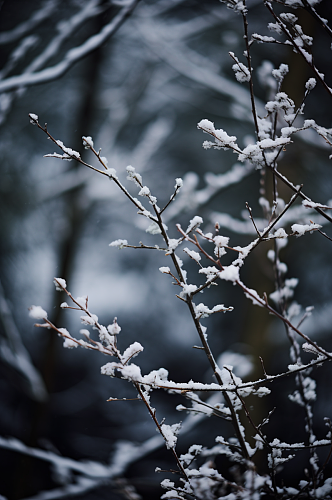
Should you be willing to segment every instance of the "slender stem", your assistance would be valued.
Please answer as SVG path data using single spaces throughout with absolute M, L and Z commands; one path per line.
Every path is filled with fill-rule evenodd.
M 250 75 L 249 86 L 252 111 L 252 114 L 256 130 L 257 138 L 260 139 L 259 134 L 259 129 L 257 116 L 255 100 L 253 84 L 252 73 L 252 69 L 250 51 L 250 47 L 248 35 L 248 23 L 246 15 L 246 10 L 244 10 L 242 14 L 244 27 L 244 37 L 246 48 L 246 53 L 248 68 Z M 245 7 L 245 0 L 243 3 Z
M 304 5 L 304 6 L 316 20 L 320 23 L 324 30 L 326 30 L 330 37 L 332 37 L 332 31 L 325 20 L 319 15 L 315 9 L 308 1 L 309 0 L 302 0 L 302 2 Z
M 256 301 L 263 307 L 267 308 L 269 312 L 270 312 L 276 316 L 280 319 L 294 331 L 304 339 L 311 345 L 319 352 L 330 359 L 332 359 L 332 355 L 319 346 L 297 328 L 285 317 L 269 305 L 268 301 L 262 299 L 256 295 L 249 289 L 239 280 L 235 280 L 234 283 L 241 287 L 247 295 L 251 296 Z M 216 260 L 211 256 L 204 251 L 196 239 L 191 238 L 187 235 L 186 239 L 198 247 L 200 251 L 206 255 L 211 260 L 222 270 L 224 269 L 219 260 Z M 179 225 L 176 225 L 181 233 L 184 234 Z M 299 191 L 296 192 L 300 195 Z
M 264 378 L 249 382 L 242 383 L 237 386 L 238 390 L 267 384 L 285 377 L 292 376 L 316 366 L 320 366 L 324 362 L 332 360 L 332 358 L 325 357 L 325 358 L 320 357 L 308 364 L 299 366 L 294 369 L 290 370 L 274 375 L 264 375 Z M 198 390 L 204 392 L 217 392 L 224 391 L 233 392 L 236 390 L 228 385 L 226 389 L 224 385 L 219 387 L 214 385 L 202 387 L 200 383 L 195 390 L 192 383 L 188 384 L 185 383 L 181 384 L 170 384 L 169 381 L 164 384 L 159 383 L 159 384 L 144 382 L 144 384 L 152 386 L 156 388 L 184 393 L 188 391 Z
M 167 444 L 167 439 L 157 418 L 156 419 L 156 414 L 151 407 L 149 403 L 145 397 L 143 392 L 139 383 L 134 383 L 134 385 L 138 392 L 142 400 L 146 406 L 150 414 L 158 429 L 158 430 L 164 439 Z M 173 446 L 170 449 L 172 452 L 175 458 L 180 471 L 188 483 L 189 483 L 189 479 L 177 454 Z
M 313 71 L 318 80 L 320 81 L 331 97 L 332 95 L 332 90 L 326 83 L 324 79 L 321 74 L 316 67 L 313 62 L 313 57 L 311 54 L 311 62 L 308 60 L 307 53 L 303 48 L 299 46 L 294 38 L 286 26 L 275 13 L 269 0 L 264 0 L 264 4 L 273 16 L 289 40 L 293 46 L 296 52 L 300 54 Z

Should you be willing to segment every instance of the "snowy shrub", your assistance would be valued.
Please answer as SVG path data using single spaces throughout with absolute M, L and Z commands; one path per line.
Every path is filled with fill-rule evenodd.
M 309 118 L 304 118 L 306 98 L 319 88 L 331 102 L 332 90 L 312 57 L 312 37 L 305 34 L 298 20 L 299 11 L 305 7 L 331 35 L 326 21 L 314 10 L 317 2 L 304 0 L 262 1 L 273 20 L 267 25 L 273 36 L 249 33 L 246 0 L 223 1 L 244 27 L 244 55 L 229 54 L 236 81 L 249 88 L 248 99 L 251 103 L 254 140 L 249 143 L 228 133 L 204 116 L 196 127 L 210 138 L 202 142 L 208 156 L 214 148 L 222 156 L 227 150 L 235 154 L 236 164 L 225 174 L 206 176 L 207 198 L 212 198 L 219 186 L 225 187 L 241 182 L 249 171 L 260 177 L 256 208 L 251 208 L 244 198 L 242 203 L 248 217 L 240 223 L 227 213 L 214 214 L 214 229 L 197 214 L 183 226 L 168 221 L 167 214 L 174 206 L 173 220 L 185 202 L 200 207 L 204 202 L 195 201 L 195 187 L 191 192 L 184 179 L 176 178 L 167 203 L 162 206 L 135 166 L 128 166 L 124 175 L 111 168 L 90 136 L 83 137 L 83 146 L 91 152 L 92 161 L 88 164 L 78 153 L 51 135 L 52 123 L 45 127 L 35 113 L 29 113 L 30 122 L 47 135 L 59 152 L 49 153 L 47 157 L 76 161 L 113 183 L 148 223 L 146 231 L 156 239 L 156 245 L 142 242 L 131 241 L 129 233 L 110 243 L 110 251 L 134 252 L 138 249 L 155 250 L 160 256 L 159 270 L 176 290 L 174 300 L 180 300 L 191 319 L 198 343 L 210 366 L 209 380 L 171 381 L 167 368 L 157 366 L 149 373 L 141 373 L 140 354 L 144 348 L 138 340 L 124 347 L 123 333 L 116 317 L 110 325 L 103 325 L 89 306 L 88 297 L 74 297 L 62 277 L 53 279 L 56 289 L 68 297 L 61 305 L 62 309 L 77 310 L 84 328 L 80 330 L 80 337 L 52 323 L 42 306 L 31 306 L 30 317 L 40 321 L 35 325 L 61 337 L 65 348 L 81 347 L 104 354 L 108 358 L 101 368 L 101 375 L 120 378 L 133 386 L 137 397 L 145 407 L 175 464 L 166 479 L 162 479 L 163 499 L 272 499 L 332 498 L 332 483 L 326 472 L 332 444 L 329 414 L 325 418 L 326 434 L 315 435 L 314 404 L 316 397 L 316 372 L 331 361 L 332 353 L 314 339 L 314 333 L 303 329 L 303 324 L 312 313 L 312 308 L 300 305 L 293 299 L 302 278 L 289 276 L 287 264 L 280 259 L 290 239 L 299 239 L 305 246 L 309 238 L 316 238 L 317 245 L 330 245 L 331 239 L 321 228 L 332 222 L 331 206 L 328 200 L 310 200 L 305 185 L 291 181 L 283 163 L 297 135 L 306 142 L 306 133 L 315 134 L 331 146 L 332 132 Z M 248 300 L 249 309 L 258 307 L 279 322 L 289 343 L 289 360 L 279 362 L 279 372 L 267 373 L 262 344 L 260 372 L 251 381 L 243 380 L 251 369 L 248 357 L 236 352 L 232 358 L 211 352 L 210 339 L 217 333 L 209 330 L 210 316 L 241 314 L 227 300 L 227 295 L 220 297 L 220 303 L 209 304 L 209 289 L 220 284 L 226 289 L 236 286 Z M 121 477 L 129 464 L 140 459 L 146 452 L 144 446 L 127 443 L 119 444 L 110 466 L 94 463 L 87 465 L 37 450 L 32 452 L 66 472 L 76 472 L 72 495 L 87 491 L 103 480 Z M 302 91 L 302 101 L 298 106 L 283 88 L 285 76 L 293 70 L 280 61 L 278 69 L 268 64 L 256 71 L 251 61 L 258 43 L 288 46 L 310 66 L 314 76 L 309 79 Z M 275 423 L 283 410 L 278 389 L 279 379 L 291 380 L 297 388 L 287 396 L 296 409 L 288 417 L 304 431 L 302 442 L 285 442 Z M 228 435 L 216 434 L 214 445 L 205 444 L 203 434 L 199 443 L 192 443 L 184 454 L 177 450 L 183 435 L 209 418 L 228 421 Z M 245 270 L 258 248 L 265 256 L 274 290 L 268 294 L 247 284 Z M 166 391 L 184 400 L 175 407 L 181 413 L 178 422 L 166 422 L 153 402 L 154 391 Z M 303 466 L 303 478 L 295 484 L 291 480 L 292 462 L 299 458 Z M 20 442 L 2 439 L 1 446 L 27 453 L 33 453 Z M 260 79 L 267 91 L 265 108 L 261 109 L 255 94 Z M 260 399 L 267 397 L 270 411 L 263 415 L 259 414 Z M 246 244 L 240 247 L 237 240 L 244 233 L 248 236 Z M 232 237 L 222 234 L 227 224 L 234 233 Z M 122 400 L 115 393 L 108 401 Z M 279 190 L 286 194 L 284 201 L 279 195 Z M 196 274 L 191 273 L 192 265 L 196 266 Z M 156 474 L 162 470 L 156 462 Z

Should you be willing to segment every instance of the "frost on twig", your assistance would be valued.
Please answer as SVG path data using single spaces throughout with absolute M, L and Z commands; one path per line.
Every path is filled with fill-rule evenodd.
M 320 224 L 315 223 L 312 223 L 308 224 L 293 224 L 291 227 L 292 230 L 294 234 L 298 237 L 302 236 L 303 235 L 308 232 L 310 232 L 310 233 L 322 227 Z
M 235 74 L 237 81 L 241 83 L 250 81 L 251 75 L 249 70 L 247 66 L 240 62 L 233 52 L 229 52 L 230 57 L 237 63 L 232 66 L 232 68 Z

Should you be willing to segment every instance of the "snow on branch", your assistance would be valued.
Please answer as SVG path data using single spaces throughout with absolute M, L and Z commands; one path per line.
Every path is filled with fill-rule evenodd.
M 225 498 L 259 498 L 263 495 L 279 500 L 304 497 L 323 498 L 332 491 L 332 482 L 324 477 L 325 462 L 320 466 L 316 448 L 331 445 L 332 422 L 327 422 L 328 430 L 325 435 L 316 437 L 313 416 L 313 403 L 317 397 L 314 371 L 332 360 L 332 353 L 315 340 L 301 325 L 312 312 L 312 306 L 302 307 L 295 301 L 300 280 L 288 274 L 288 265 L 280 260 L 289 241 L 301 245 L 305 239 L 296 239 L 304 234 L 330 237 L 321 231 L 322 224 L 332 221 L 327 212 L 331 205 L 313 201 L 305 194 L 303 185 L 295 185 L 283 172 L 283 157 L 293 145 L 293 135 L 311 128 L 332 145 L 332 132 L 310 120 L 301 120 L 306 98 L 315 88 L 315 79 L 309 79 L 303 87 L 303 100 L 298 108 L 290 96 L 283 91 L 283 80 L 290 68 L 282 62 L 276 70 L 268 63 L 260 72 L 259 80 L 269 73 L 266 105 L 262 106 L 255 96 L 251 52 L 256 45 L 248 37 L 247 5 L 243 0 L 225 0 L 226 5 L 237 14 L 242 23 L 246 65 L 233 54 L 235 78 L 249 88 L 235 96 L 239 85 L 228 81 L 189 60 L 192 53 L 189 49 L 183 57 L 173 50 L 172 42 L 159 35 L 158 22 L 142 21 L 144 35 L 156 52 L 181 74 L 217 90 L 225 83 L 224 95 L 229 95 L 252 112 L 250 119 L 255 125 L 256 138 L 248 140 L 217 128 L 210 119 L 202 119 L 196 126 L 213 139 L 202 144 L 205 149 L 228 150 L 237 155 L 238 162 L 225 174 L 206 174 L 206 187 L 198 191 L 198 176 L 189 173 L 183 180 L 177 177 L 162 209 L 158 206 L 153 187 L 147 184 L 134 165 L 128 165 L 126 169 L 127 180 L 140 199 L 135 198 L 120 180 L 121 176 L 95 148 L 92 136 L 83 136 L 83 144 L 102 167 L 98 168 L 83 161 L 77 152 L 57 140 L 40 123 L 37 115 L 30 113 L 30 121 L 45 133 L 61 151 L 47 156 L 74 160 L 109 179 L 138 211 L 138 215 L 149 220 L 148 237 L 159 240 L 155 246 L 143 242 L 129 246 L 127 239 L 118 238 L 109 245 L 118 248 L 154 248 L 164 252 L 164 258 L 158 265 L 163 280 L 172 279 L 175 293 L 192 321 L 192 331 L 200 344 L 193 346 L 204 354 L 210 370 L 207 381 L 172 381 L 166 368 L 156 368 L 145 374 L 139 363 L 143 346 L 137 340 L 120 349 L 123 334 L 116 317 L 111 324 L 104 326 L 89 308 L 87 296 L 74 297 L 68 290 L 66 280 L 54 278 L 55 289 L 67 295 L 67 301 L 61 304 L 62 309 L 79 311 L 83 338 L 76 338 L 66 329 L 53 324 L 41 306 L 31 306 L 30 317 L 44 322 L 36 325 L 60 336 L 66 349 L 80 346 L 113 357 L 101 367 L 101 374 L 121 379 L 135 388 L 136 398 L 145 408 L 159 434 L 158 438 L 145 447 L 145 453 L 162 440 L 177 469 L 177 476 L 161 481 L 166 492 L 161 498 L 207 498 L 214 500 Z M 233 317 L 244 313 L 238 306 L 224 305 L 230 287 L 236 287 L 247 301 L 249 307 L 260 306 L 261 314 L 272 315 L 275 322 L 281 325 L 289 345 L 289 356 L 280 358 L 278 373 L 270 374 L 260 356 L 262 375 L 253 380 L 243 380 L 231 362 L 214 355 L 210 342 L 213 333 L 205 324 L 214 313 L 227 312 L 231 323 Z M 165 223 L 184 209 L 203 206 L 219 190 L 243 180 L 250 172 L 261 180 L 255 206 L 251 201 L 252 193 L 246 192 L 247 199 L 242 200 L 242 221 L 234 212 L 218 214 L 221 221 L 210 221 L 205 229 L 203 218 L 192 213 L 183 227 L 177 223 L 178 237 L 171 233 L 175 228 Z M 294 386 L 287 396 L 301 414 L 295 425 L 303 424 L 303 437 L 298 442 L 288 443 L 282 438 L 282 429 L 277 429 L 278 436 L 271 435 L 269 422 L 275 409 L 258 418 L 254 409 L 256 398 L 269 397 L 271 402 L 279 379 L 291 380 Z M 268 26 L 278 35 L 287 35 L 286 45 L 302 55 L 318 76 L 308 48 L 314 41 L 304 33 L 293 13 L 275 14 L 270 1 L 263 2 L 276 21 Z M 187 422 L 205 418 L 222 418 L 228 438 L 221 435 L 215 436 L 215 444 L 210 449 L 193 443 L 184 454 L 178 454 L 178 442 Z M 186 405 L 177 405 L 176 410 L 190 414 L 183 424 L 163 418 L 153 406 L 153 392 L 162 389 L 185 399 Z M 93 465 L 98 474 L 88 476 L 102 480 L 114 473 L 113 466 L 122 473 L 127 464 L 141 456 L 143 448 L 128 444 L 115 454 L 112 467 Z M 279 482 L 280 466 L 291 467 L 293 458 L 304 449 L 309 453 L 307 473 L 301 483 L 285 486 L 283 477 Z M 258 269 L 267 267 L 272 286 L 265 291 L 254 279 Z M 89 46 L 100 42 L 101 32 L 80 47 L 69 52 L 70 58 L 80 57 Z M 224 478 L 223 464 L 217 469 L 213 460 L 219 456 L 225 457 L 227 477 L 235 470 L 234 481 Z M 0 444 L 25 453 L 27 449 L 23 445 L 1 439 Z M 278 188 L 280 183 L 293 193 L 286 202 L 279 196 Z M 214 295 L 209 292 L 212 286 L 219 286 L 221 298 L 212 303 Z M 227 336 L 229 326 L 220 321 L 216 332 Z M 271 38 L 256 34 L 252 38 L 263 43 L 271 43 Z M 237 241 L 239 235 L 247 235 L 248 239 L 239 245 Z M 52 462 L 54 458 L 41 452 L 41 457 Z M 259 263 L 250 257 L 254 252 L 259 255 Z M 111 396 L 108 403 L 124 399 Z M 83 475 L 83 470 L 76 464 L 74 470 Z M 247 275 L 243 269 L 251 265 L 252 269 Z M 262 449 L 266 461 L 261 467 Z M 133 8 L 135 2 L 130 1 L 126 8 Z M 267 170 L 270 174 L 269 183 L 265 180 Z M 284 2 L 284 5 L 294 6 L 294 2 Z M 177 328 L 174 320 L 169 327 Z M 207 300 L 200 300 L 205 292 Z M 231 238 L 228 231 L 236 233 Z

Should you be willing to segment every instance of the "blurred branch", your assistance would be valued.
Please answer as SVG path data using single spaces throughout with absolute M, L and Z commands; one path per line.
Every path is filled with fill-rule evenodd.
M 220 226 L 232 231 L 240 234 L 255 235 L 256 232 L 246 212 L 243 212 L 244 220 L 236 219 L 227 213 L 215 212 L 210 213 L 210 221 L 214 224 L 217 220 Z M 309 217 L 314 222 L 322 225 L 328 222 L 325 218 L 320 215 L 316 214 L 314 209 L 309 210 L 304 208 L 303 205 L 297 205 L 288 209 L 288 210 L 283 216 L 282 221 L 282 225 L 290 224 L 296 221 L 307 221 Z M 260 218 L 254 218 L 259 230 L 263 230 L 267 226 L 268 222 L 266 219 Z M 281 227 L 278 224 L 277 227 Z
M 196 190 L 199 180 L 198 176 L 194 172 L 188 173 L 184 176 L 184 184 L 179 194 L 167 211 L 164 218 L 166 222 L 168 222 L 178 216 L 181 212 L 190 210 L 195 211 L 200 207 L 207 204 L 216 194 L 230 186 L 236 184 L 246 177 L 252 174 L 255 170 L 253 166 L 248 163 L 244 166 L 236 163 L 226 172 L 222 174 L 216 175 L 212 173 L 206 173 L 204 177 L 205 178 L 206 186 L 199 190 Z
M 112 455 L 110 465 L 105 465 L 99 462 L 91 461 L 79 461 L 58 455 L 53 452 L 27 446 L 17 439 L 0 437 L 0 448 L 6 449 L 18 452 L 50 463 L 54 468 L 58 468 L 64 475 L 71 471 L 78 474 L 75 478 L 75 483 L 66 485 L 62 487 L 38 493 L 37 495 L 24 499 L 27 500 L 48 500 L 60 498 L 67 496 L 73 496 L 85 493 L 94 489 L 105 483 L 110 484 L 111 480 L 122 476 L 126 471 L 130 465 L 134 463 L 164 446 L 164 441 L 161 435 L 156 435 L 138 444 L 127 441 L 119 441 L 115 443 L 115 451 Z M 188 415 L 183 422 L 180 435 L 184 435 L 196 427 L 205 417 L 204 415 Z M 212 405 L 220 401 L 220 394 L 214 394 L 206 401 Z
M 174 44 L 168 39 L 163 36 L 164 32 L 163 26 L 159 23 L 145 20 L 143 24 L 141 21 L 138 27 L 141 34 L 148 44 L 149 48 L 178 72 L 182 75 L 229 98 L 229 97 L 247 111 L 247 121 L 252 122 L 252 117 L 250 111 L 250 93 L 239 84 L 235 83 L 224 77 L 212 71 L 210 68 L 211 63 L 207 62 L 204 63 L 204 58 L 200 57 L 201 64 L 198 65 L 191 61 L 198 59 L 199 55 L 183 44 L 178 43 Z M 259 114 L 263 115 L 266 113 L 263 103 L 258 99 L 256 99 L 256 106 Z
M 42 377 L 34 366 L 28 352 L 22 342 L 20 334 L 10 310 L 10 308 L 5 296 L 1 281 L 0 284 L 0 318 L 5 336 L 0 338 L 0 357 L 2 361 L 13 368 L 27 383 L 29 396 L 38 401 L 45 401 L 48 396 Z
M 23 36 L 36 27 L 44 21 L 51 16 L 58 6 L 60 0 L 45 0 L 41 8 L 34 13 L 29 19 L 21 23 L 13 29 L 2 33 L 0 33 L 0 45 L 12 43 L 18 40 Z
M 36 73 L 28 73 L 8 78 L 0 83 L 0 93 L 16 89 L 20 87 L 24 87 L 47 82 L 52 81 L 60 77 L 64 74 L 78 61 L 98 48 L 116 32 L 138 4 L 139 0 L 131 0 L 126 6 L 122 8 L 118 14 L 97 34 L 92 36 L 81 45 L 69 50 L 60 63 Z M 95 2 L 91 2 L 93 5 Z
M 86 21 L 100 14 L 106 7 L 102 8 L 100 4 L 100 0 L 90 0 L 81 11 L 80 11 L 67 20 L 63 20 L 57 25 L 57 29 L 59 32 L 57 36 L 53 38 L 40 55 L 24 70 L 23 74 L 27 74 L 32 73 L 41 68 L 49 59 L 57 54 L 63 42 L 70 38 L 77 29 Z
M 310 4 L 308 0 L 302 0 L 302 2 L 304 6 L 310 13 L 319 23 L 323 28 L 329 35 L 331 38 L 332 36 L 332 31 L 330 27 L 328 25 L 327 20 L 320 16 L 314 7 L 315 6 Z

